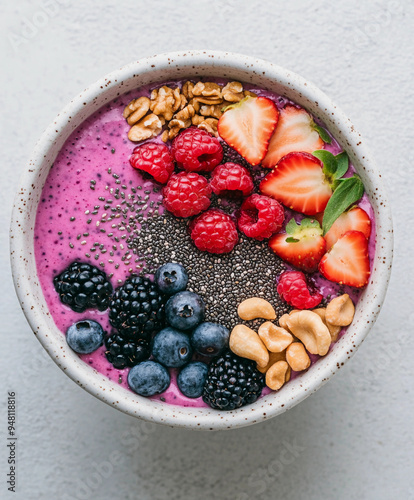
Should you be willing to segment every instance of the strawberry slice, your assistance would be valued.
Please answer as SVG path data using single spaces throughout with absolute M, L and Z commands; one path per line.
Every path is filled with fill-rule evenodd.
M 283 157 L 279 162 L 272 172 L 265 177 L 260 184 L 260 191 L 264 194 L 272 197 L 279 201 L 287 207 L 307 215 L 314 215 L 324 210 L 332 194 L 332 190 L 322 171 L 323 164 L 315 157 L 307 153 L 299 152 L 293 152 Z
M 286 226 L 286 233 L 280 233 L 273 236 L 268 243 L 270 247 L 279 257 L 300 269 L 307 272 L 313 272 L 317 270 L 319 262 L 326 251 L 326 242 L 322 235 L 322 230 L 318 222 L 313 219 L 303 219 L 299 224 L 292 218 Z
M 266 154 L 269 141 L 278 121 L 279 113 L 276 106 L 272 100 L 264 97 L 247 97 L 238 103 L 230 106 L 227 109 L 218 121 L 218 132 L 220 137 L 248 161 L 251 165 L 255 165 L 259 164 Z
M 339 216 L 325 235 L 325 239 L 327 244 L 327 251 L 336 243 L 336 241 L 348 231 L 359 231 L 363 233 L 368 240 L 371 233 L 371 221 L 367 213 L 363 209 L 356 207 L 347 212 L 345 212 Z
M 359 231 L 349 231 L 342 235 L 327 253 L 322 258 L 319 264 L 319 270 L 328 280 L 342 284 L 357 287 L 363 287 L 368 283 L 370 272 L 370 268 L 368 250 L 368 242 L 365 234 Z
M 312 118 L 307 111 L 302 108 L 297 108 L 291 105 L 288 105 L 281 110 L 279 120 L 273 136 L 271 137 L 267 153 L 262 162 L 262 166 L 266 168 L 273 168 L 281 158 L 291 152 L 306 152 L 311 153 L 323 147 L 324 143 L 315 129 L 315 124 Z

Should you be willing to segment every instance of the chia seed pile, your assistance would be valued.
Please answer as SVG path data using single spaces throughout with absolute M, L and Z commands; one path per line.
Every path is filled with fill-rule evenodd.
M 107 172 L 114 180 L 115 186 L 108 181 L 105 186 L 106 196 L 98 196 L 96 205 L 85 211 L 87 225 L 96 225 L 102 237 L 94 235 L 94 241 L 85 253 L 86 257 L 95 259 L 101 268 L 113 266 L 116 270 L 121 265 L 128 266 L 128 272 L 144 276 L 152 275 L 159 266 L 168 262 L 178 262 L 185 266 L 189 274 L 188 289 L 201 295 L 206 303 L 206 321 L 219 322 L 230 329 L 241 321 L 237 313 L 238 304 L 245 299 L 254 296 L 262 297 L 271 302 L 275 309 L 278 317 L 291 310 L 290 306 L 281 300 L 276 290 L 276 277 L 285 270 L 284 262 L 269 250 L 267 241 L 260 242 L 239 234 L 239 242 L 230 254 L 218 255 L 199 251 L 193 244 L 188 229 L 189 221 L 176 218 L 162 207 L 162 198 L 159 187 L 153 184 L 151 189 L 144 189 L 141 185 L 133 186 L 131 180 L 128 186 L 122 183 L 122 176 L 114 173 L 110 167 Z M 211 205 L 233 213 L 240 203 L 236 200 L 225 201 L 213 196 Z M 84 238 L 81 244 L 86 246 L 89 233 L 77 235 L 77 240 Z M 263 320 L 244 322 L 251 327 L 257 327 Z M 104 179 L 90 181 L 90 190 L 98 189 L 97 182 Z M 109 269 L 105 269 L 110 279 L 114 273 Z

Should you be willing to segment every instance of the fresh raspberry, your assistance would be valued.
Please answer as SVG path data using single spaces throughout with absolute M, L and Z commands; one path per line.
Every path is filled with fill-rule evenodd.
M 197 217 L 190 226 L 191 236 L 195 245 L 199 250 L 217 254 L 228 253 L 234 248 L 238 241 L 238 235 L 236 226 L 230 216 L 219 210 L 215 209 L 211 209 Z
M 275 233 L 280 230 L 284 221 L 284 212 L 283 208 L 279 202 L 269 197 L 256 194 L 255 193 L 243 202 L 240 211 L 240 215 L 238 223 L 239 230 L 243 232 L 246 236 L 256 239 L 260 241 L 266 238 L 270 238 Z
M 150 174 L 154 179 L 156 181 L 162 184 L 166 183 L 174 169 L 174 165 L 173 158 L 167 146 L 163 144 L 151 143 L 146 143 L 135 148 L 129 160 L 132 167 Z
M 217 195 L 225 195 L 231 192 L 234 193 L 238 192 L 245 196 L 249 195 L 253 191 L 254 187 L 252 178 L 248 170 L 244 167 L 238 164 L 231 162 L 229 162 L 218 166 L 214 169 L 210 183 L 214 193 Z
M 165 208 L 177 217 L 189 217 L 198 214 L 209 207 L 212 190 L 207 180 L 202 176 L 194 172 L 181 172 L 171 176 L 167 184 L 163 190 L 163 200 Z
M 179 134 L 174 140 L 172 146 L 172 153 L 179 167 L 185 170 L 198 172 L 203 171 L 208 172 L 213 170 L 221 162 L 223 155 L 222 147 L 218 139 L 214 137 L 205 131 L 194 127 L 190 127 Z
M 281 274 L 277 287 L 277 291 L 281 297 L 290 305 L 297 309 L 312 309 L 319 305 L 322 300 L 323 296 L 318 292 L 311 294 L 304 273 L 297 271 L 287 271 Z

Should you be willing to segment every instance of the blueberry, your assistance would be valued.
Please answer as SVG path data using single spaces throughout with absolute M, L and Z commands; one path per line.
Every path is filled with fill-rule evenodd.
M 170 383 L 170 376 L 167 369 L 160 364 L 154 361 L 145 361 L 132 367 L 128 374 L 128 385 L 133 391 L 142 396 L 152 396 L 164 392 L 168 387 Z
M 205 356 L 215 356 L 219 354 L 228 346 L 230 333 L 228 329 L 222 325 L 215 323 L 205 322 L 198 325 L 191 335 L 191 342 L 195 351 Z
M 80 354 L 90 354 L 103 344 L 105 333 L 100 324 L 92 320 L 86 319 L 72 324 L 68 329 L 66 333 L 66 340 L 71 349 Z
M 180 372 L 177 378 L 177 384 L 181 392 L 186 396 L 190 398 L 197 398 L 202 396 L 205 383 L 208 371 L 208 366 L 204 363 L 196 361 L 197 362 L 192 362 L 183 368 Z
M 155 274 L 155 281 L 160 291 L 166 294 L 171 295 L 181 291 L 185 290 L 188 282 L 188 275 L 186 271 L 182 265 L 177 263 L 168 263 L 158 268 Z
M 189 337 L 187 335 L 172 328 L 167 327 L 159 332 L 153 339 L 152 350 L 152 354 L 157 361 L 167 367 L 181 367 L 190 361 L 193 353 Z
M 180 330 L 190 330 L 199 324 L 203 320 L 205 311 L 205 306 L 204 302 L 200 296 L 192 292 L 187 291 L 183 291 L 174 295 L 167 301 L 165 309 L 166 313 L 166 320 L 171 326 Z

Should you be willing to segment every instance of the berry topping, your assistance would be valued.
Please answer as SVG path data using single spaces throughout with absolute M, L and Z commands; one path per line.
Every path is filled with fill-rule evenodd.
M 325 238 L 328 250 L 334 245 L 339 238 L 349 231 L 359 231 L 363 233 L 368 240 L 371 232 L 371 222 L 369 216 L 363 209 L 356 207 L 344 213 L 338 217 L 324 237 Z
M 139 170 L 146 172 L 152 176 L 154 180 L 164 185 L 168 180 L 174 169 L 174 164 L 173 159 L 168 147 L 164 144 L 150 143 L 146 143 L 135 148 L 129 160 L 132 167 Z
M 321 161 L 312 155 L 300 152 L 295 152 L 287 155 L 282 158 L 272 172 L 265 177 L 260 184 L 260 191 L 264 194 L 273 197 L 289 208 L 308 215 L 314 215 L 324 210 L 332 194 L 332 190 L 323 173 Z
M 150 354 L 149 341 L 142 339 L 134 340 L 130 340 L 118 333 L 114 333 L 105 339 L 105 345 L 107 349 L 105 353 L 107 359 L 116 369 L 123 369 L 127 367 L 131 367 L 149 358 Z
M 213 191 L 216 195 L 227 195 L 231 193 L 240 194 L 243 196 L 249 195 L 253 190 L 254 186 L 252 178 L 248 170 L 244 166 L 234 163 L 229 162 L 224 164 L 217 166 L 213 172 L 210 184 Z
M 210 357 L 219 355 L 228 345 L 229 341 L 230 333 L 228 329 L 222 325 L 210 322 L 203 322 L 193 332 L 191 336 L 191 343 L 196 352 L 202 355 Z
M 54 278 L 54 286 L 59 295 L 60 299 L 63 304 L 67 305 L 74 311 L 79 313 L 83 312 L 87 309 L 95 308 L 101 311 L 107 310 L 113 290 L 111 283 L 109 282 L 105 273 L 99 269 L 87 263 L 78 262 L 74 262 L 59 275 Z
M 188 282 L 188 275 L 185 269 L 181 264 L 175 263 L 168 263 L 158 268 L 155 274 L 155 281 L 159 289 L 164 293 L 168 295 L 171 295 L 181 291 L 185 290 Z
M 230 216 L 219 210 L 215 209 L 211 209 L 197 217 L 190 225 L 191 236 L 195 245 L 199 250 L 217 254 L 228 253 L 234 248 L 238 241 L 238 235 L 235 223 Z
M 135 366 L 129 371 L 127 380 L 129 386 L 133 391 L 142 396 L 149 397 L 163 392 L 170 386 L 170 376 L 167 369 L 157 362 L 149 360 L 150 361 L 145 361 Z
M 245 158 L 251 165 L 258 165 L 266 154 L 268 148 L 268 144 L 277 124 L 279 113 L 276 106 L 273 101 L 265 97 L 247 97 L 236 104 L 229 106 L 219 120 L 218 125 L 218 130 L 220 137 Z
M 221 142 L 222 145 L 223 151 L 223 158 L 222 162 L 225 163 L 235 163 L 241 165 L 245 167 L 249 170 L 252 166 L 248 161 L 239 154 L 236 150 L 232 148 L 224 141 Z
M 260 396 L 264 385 L 264 375 L 257 370 L 255 362 L 239 357 L 227 349 L 223 354 L 214 359 L 210 363 L 206 382 L 204 387 L 203 400 L 213 408 L 220 410 L 234 410 L 248 404 L 254 403 Z
M 193 328 L 203 321 L 205 310 L 205 304 L 201 297 L 195 293 L 187 291 L 183 291 L 176 294 L 169 299 L 165 307 L 166 313 L 166 320 L 171 326 L 180 330 L 189 330 Z
M 156 361 L 167 367 L 176 368 L 183 366 L 190 361 L 193 353 L 189 337 L 188 335 L 173 328 L 167 327 L 155 335 L 152 345 L 152 354 Z
M 315 124 L 311 116 L 304 109 L 295 107 L 291 105 L 287 105 L 280 113 L 279 120 L 275 131 L 270 140 L 267 153 L 262 162 L 262 166 L 266 168 L 273 168 L 279 161 L 284 156 L 292 152 L 306 152 L 310 153 L 323 147 L 323 141 L 320 137 L 318 132 L 315 128 Z
M 368 250 L 368 242 L 365 234 L 359 231 L 349 231 L 340 237 L 327 253 L 322 258 L 319 265 L 319 271 L 329 280 L 342 284 L 357 287 L 364 287 L 368 282 L 370 272 L 370 268 Z
M 215 167 L 221 163 L 223 155 L 222 147 L 219 140 L 205 131 L 194 127 L 190 127 L 179 134 L 174 140 L 172 146 L 172 153 L 179 167 L 188 171 L 199 172 L 203 171 L 208 172 L 212 171 Z
M 90 354 L 103 344 L 104 336 L 105 334 L 100 324 L 92 320 L 83 320 L 71 325 L 66 332 L 66 340 L 70 348 L 74 351 L 80 354 Z
M 247 236 L 256 239 L 260 241 L 264 239 L 269 238 L 276 232 L 280 230 L 284 221 L 284 211 L 279 202 L 266 196 L 254 194 L 243 202 L 240 211 L 240 216 L 238 220 L 238 228 Z
M 163 201 L 165 208 L 171 212 L 177 217 L 189 217 L 198 214 L 209 207 L 212 190 L 207 180 L 202 176 L 194 172 L 180 172 L 180 173 L 172 175 L 163 191 Z
M 280 275 L 279 282 L 277 286 L 277 291 L 284 300 L 293 307 L 297 309 L 311 309 L 317 307 L 322 300 L 323 296 L 318 292 L 311 294 L 304 273 L 297 271 L 286 271 Z
M 303 219 L 298 225 L 293 217 L 286 226 L 286 233 L 281 233 L 273 236 L 269 242 L 270 248 L 281 258 L 298 268 L 307 272 L 313 272 L 317 270 L 320 261 L 326 250 L 326 243 L 322 235 L 322 230 L 317 220 Z
M 147 339 L 151 333 L 161 329 L 164 325 L 164 305 L 165 299 L 164 295 L 160 293 L 156 285 L 146 278 L 133 275 L 126 280 L 124 284 L 117 288 L 114 294 L 110 304 L 109 318 L 111 325 L 124 335 L 131 339 L 142 338 Z
M 207 377 L 208 370 L 208 366 L 204 363 L 197 361 L 190 363 L 181 370 L 177 378 L 177 384 L 179 389 L 186 397 L 193 398 L 197 398 L 202 396 L 205 382 Z

